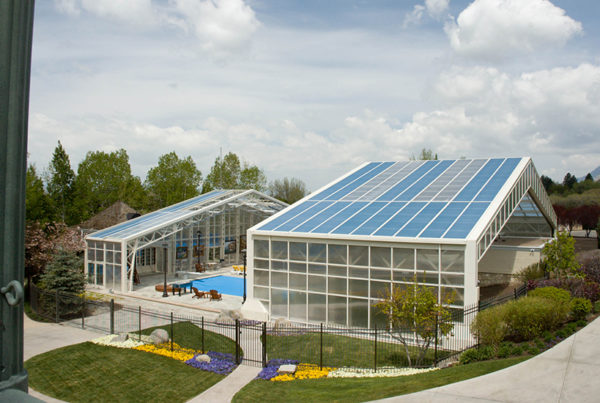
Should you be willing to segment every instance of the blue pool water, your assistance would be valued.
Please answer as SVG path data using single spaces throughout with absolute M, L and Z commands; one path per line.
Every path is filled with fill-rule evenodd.
M 223 294 L 239 296 L 243 296 L 243 278 L 240 278 L 220 275 L 222 276 L 218 276 L 202 279 L 194 280 L 191 282 L 180 285 L 190 291 L 192 286 L 196 288 L 200 291 L 208 291 L 212 289 L 216 290 L 220 293 Z

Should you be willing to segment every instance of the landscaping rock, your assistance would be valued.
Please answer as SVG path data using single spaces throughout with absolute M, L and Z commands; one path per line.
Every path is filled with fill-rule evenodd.
M 112 340 L 112 342 L 117 342 L 121 343 L 126 341 L 130 338 L 129 337 L 127 333 L 123 333 L 116 335 Z
M 292 364 L 284 364 L 286 365 L 281 365 L 278 370 L 278 374 L 289 374 L 291 375 L 295 373 L 296 371 L 297 366 Z
M 157 329 L 152 332 L 150 336 L 152 340 L 153 344 L 157 345 L 158 344 L 165 343 L 169 341 L 169 336 L 167 331 L 163 329 Z
M 211 358 L 207 354 L 203 354 L 195 357 L 195 360 L 198 362 L 204 362 L 209 363 L 211 362 Z
M 239 320 L 243 319 L 243 316 L 240 310 L 222 310 L 218 317 L 217 318 L 217 322 L 234 322 L 235 320 Z

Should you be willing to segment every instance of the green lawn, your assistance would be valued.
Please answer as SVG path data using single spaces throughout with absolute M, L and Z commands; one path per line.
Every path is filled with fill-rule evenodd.
M 272 402 L 360 402 L 378 399 L 425 390 L 464 380 L 496 371 L 523 361 L 531 357 L 518 357 L 499 360 L 486 361 L 467 365 L 461 365 L 437 371 L 409 376 L 389 378 L 333 379 L 299 380 L 287 382 L 274 382 L 255 379 L 234 396 L 233 402 L 240 402 L 261 401 L 261 403 Z
M 375 357 L 374 340 L 366 340 L 357 338 L 330 334 L 323 334 L 323 366 L 350 366 L 362 368 L 373 368 Z M 267 354 L 269 358 L 294 359 L 304 363 L 320 364 L 320 333 L 310 333 L 300 335 L 284 336 L 267 335 Z M 378 341 L 377 346 L 377 366 L 408 366 L 404 346 L 400 344 L 395 344 Z M 429 349 L 425 358 L 425 364 L 432 363 L 434 358 L 434 349 Z M 449 353 L 441 350 L 437 352 L 439 360 L 445 358 Z M 411 348 L 411 358 L 416 357 L 416 348 Z
M 34 389 L 46 395 L 70 402 L 184 402 L 199 394 L 223 378 L 223 376 L 193 368 L 173 359 L 135 350 L 101 346 L 87 342 L 54 350 L 34 357 L 25 362 L 25 366 L 29 374 L 29 385 Z

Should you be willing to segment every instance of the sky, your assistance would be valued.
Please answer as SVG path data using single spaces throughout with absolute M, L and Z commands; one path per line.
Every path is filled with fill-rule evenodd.
M 65 148 L 75 169 L 89 151 L 127 150 L 133 173 L 143 179 L 161 155 L 174 151 L 182 158 L 191 156 L 205 177 L 220 153 L 234 152 L 243 160 L 263 169 L 269 181 L 286 177 L 300 178 L 313 191 L 366 161 L 402 161 L 428 147 L 442 159 L 530 156 L 539 172 L 560 182 L 567 171 L 580 177 L 600 166 L 600 3 L 596 0 L 412 0 L 297 0 L 46 0 L 35 4 L 29 123 L 29 162 L 44 171 L 59 140 Z

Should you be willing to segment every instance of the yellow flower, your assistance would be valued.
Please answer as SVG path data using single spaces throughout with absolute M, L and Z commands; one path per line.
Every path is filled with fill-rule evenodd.
M 328 367 L 324 367 L 321 369 L 318 365 L 301 363 L 297 365 L 296 371 L 294 375 L 284 374 L 286 375 L 279 375 L 275 377 L 271 378 L 271 381 L 289 381 L 297 379 L 316 379 L 323 378 L 327 377 L 330 371 L 334 371 L 336 368 Z
M 176 343 L 173 343 L 173 351 L 171 351 L 171 343 L 163 343 L 162 344 L 156 345 L 148 344 L 133 348 L 134 349 L 172 358 L 181 361 L 186 361 L 194 357 L 196 351 L 192 349 L 184 348 L 180 346 Z

